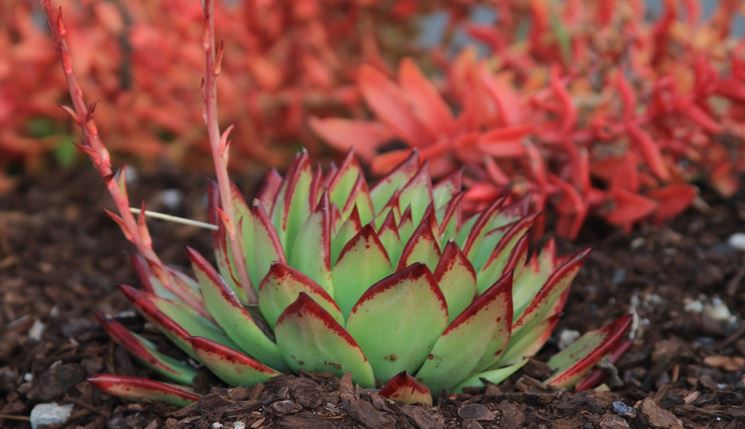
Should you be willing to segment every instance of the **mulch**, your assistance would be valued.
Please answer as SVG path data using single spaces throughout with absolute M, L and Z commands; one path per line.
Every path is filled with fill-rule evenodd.
M 92 318 L 96 310 L 118 315 L 125 323 L 148 330 L 114 286 L 136 281 L 127 259 L 128 247 L 115 225 L 101 211 L 111 205 L 98 178 L 86 166 L 73 171 L 49 171 L 42 177 L 21 179 L 15 191 L 0 197 L 0 428 L 29 428 L 25 419 L 35 404 L 46 402 L 75 405 L 65 428 L 325 428 L 329 427 L 498 428 L 732 428 L 745 427 L 745 301 L 745 253 L 726 244 L 732 234 L 745 231 L 745 199 L 723 201 L 704 192 L 704 202 L 666 226 L 644 226 L 627 236 L 600 223 L 590 224 L 577 244 L 561 243 L 564 250 L 589 245 L 595 249 L 574 284 L 566 314 L 540 358 L 556 352 L 558 337 L 595 328 L 628 311 L 637 313 L 634 346 L 616 365 L 617 373 L 607 381 L 613 387 L 584 393 L 548 390 L 537 381 L 545 375 L 545 367 L 535 361 L 503 384 L 463 394 L 439 397 L 434 407 L 403 405 L 384 400 L 375 391 L 356 388 L 348 380 L 318 375 L 283 376 L 253 388 L 227 388 L 204 372 L 195 387 L 206 395 L 198 402 L 182 410 L 159 404 L 124 402 L 99 393 L 84 378 L 102 372 L 147 375 L 122 349 L 112 344 Z M 130 187 L 135 202 L 145 198 L 149 208 L 204 220 L 206 176 L 192 173 L 182 177 L 173 170 L 156 174 L 142 173 Z M 151 220 L 155 246 L 164 260 L 186 266 L 185 245 L 208 251 L 209 235 L 205 231 Z M 257 178 L 246 176 L 239 182 L 243 189 L 251 189 Z

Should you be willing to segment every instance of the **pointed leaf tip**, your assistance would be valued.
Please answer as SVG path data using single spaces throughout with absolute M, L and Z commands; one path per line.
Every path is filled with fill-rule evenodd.
M 108 394 L 129 400 L 138 401 L 142 400 L 159 401 L 182 407 L 186 406 L 198 400 L 200 396 L 187 388 L 168 383 L 159 382 L 140 377 L 105 374 L 96 375 L 86 380 Z
M 428 387 L 403 371 L 390 379 L 381 389 L 378 393 L 384 397 L 399 402 L 410 404 L 419 404 L 432 405 L 432 396 Z

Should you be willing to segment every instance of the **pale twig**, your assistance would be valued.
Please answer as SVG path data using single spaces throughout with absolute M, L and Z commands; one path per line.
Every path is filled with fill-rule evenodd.
M 155 211 L 145 210 L 144 215 L 148 217 L 181 224 L 202 228 L 211 230 L 215 231 L 219 229 L 216 225 L 209 223 L 203 222 L 181 217 L 171 215 Z M 140 209 L 131 207 L 129 209 L 132 213 L 139 214 L 144 212 Z

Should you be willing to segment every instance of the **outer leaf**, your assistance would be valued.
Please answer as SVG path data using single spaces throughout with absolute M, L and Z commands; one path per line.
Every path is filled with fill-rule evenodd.
M 135 358 L 149 368 L 178 383 L 190 385 L 196 375 L 196 370 L 187 364 L 157 351 L 157 346 L 145 338 L 128 330 L 120 323 L 108 317 L 101 313 L 96 313 L 96 318 L 107 333 L 113 340 L 124 347 Z
M 353 381 L 365 387 L 375 386 L 373 372 L 367 359 L 352 336 L 310 297 L 301 293 L 295 302 L 288 307 L 278 320 L 275 329 L 278 347 L 287 359 L 287 363 L 293 371 L 330 372 L 338 376 L 348 372 L 352 374 Z
M 277 230 L 279 238 L 287 250 L 292 248 L 296 234 L 311 212 L 311 184 L 313 176 L 307 152 L 303 152 L 292 165 L 283 184 L 278 193 L 272 213 L 272 220 Z
M 266 208 L 271 212 L 282 184 L 283 179 L 276 169 L 271 169 L 264 177 L 260 190 L 258 191 L 256 199 Z
M 329 294 L 333 294 L 333 286 L 331 278 L 331 224 L 328 194 L 324 193 L 316 210 L 306 221 L 299 230 L 290 254 L 289 264 L 305 274 L 325 289 Z
M 402 372 L 389 380 L 380 390 L 379 394 L 384 397 L 402 403 L 432 405 L 432 396 L 428 387 L 407 374 L 406 372 Z
M 523 240 L 527 236 L 528 230 L 533 226 L 534 217 L 530 217 L 517 222 L 506 231 L 493 251 L 489 258 L 478 273 L 478 289 L 481 294 L 496 278 L 501 277 L 504 272 L 510 257 L 518 244 L 522 241 L 524 245 L 518 249 L 521 251 L 527 251 L 527 242 Z
M 416 174 L 419 164 L 419 157 L 418 153 L 415 149 L 409 156 L 390 173 L 378 182 L 371 190 L 371 196 L 375 213 L 379 213 L 387 204 L 390 198 L 400 189 Z
M 517 371 L 529 361 L 529 359 L 525 359 L 511 365 L 504 367 L 490 370 L 472 375 L 453 390 L 457 393 L 461 392 L 464 388 L 469 387 L 479 388 L 484 386 L 483 380 L 493 384 L 499 384 Z
M 462 190 L 462 182 L 463 170 L 461 169 L 440 180 L 434 187 L 433 190 L 433 199 L 435 208 L 438 210 L 447 206 Z
M 339 208 L 344 208 L 351 196 L 358 179 L 364 175 L 354 155 L 353 151 L 349 150 L 343 162 L 330 181 L 328 188 L 331 203 L 335 204 Z
M 209 263 L 195 251 L 189 247 L 188 251 L 194 272 L 200 284 L 204 300 L 209 311 L 213 316 L 218 324 L 230 339 L 236 343 L 239 349 L 259 360 L 277 369 L 284 370 L 287 366 L 276 345 L 264 332 L 261 327 L 222 280 Z
M 513 330 L 518 330 L 529 323 L 533 320 L 542 320 L 554 315 L 563 307 L 572 281 L 581 267 L 590 249 L 588 249 L 569 258 L 558 268 L 553 273 L 549 278 L 544 286 L 513 325 Z
M 201 362 L 205 364 L 210 370 L 222 380 L 228 384 L 234 386 L 251 386 L 268 380 L 281 374 L 273 369 L 237 351 L 225 346 L 202 337 L 192 337 L 191 342 L 194 350 Z
M 359 217 L 358 210 L 355 208 L 337 231 L 332 236 L 331 248 L 332 254 L 332 265 L 336 264 L 342 250 L 351 239 L 359 232 L 362 227 L 362 224 Z
M 430 270 L 434 270 L 440 258 L 441 253 L 437 238 L 437 234 L 434 229 L 436 228 L 433 211 L 429 209 L 429 212 L 415 230 L 411 237 L 404 248 L 400 257 L 398 268 L 399 270 L 416 262 L 424 263 Z
M 476 295 L 476 274 L 471 264 L 462 252 L 454 242 L 448 242 L 443 252 L 439 262 L 434 272 L 434 277 L 438 284 L 447 302 L 448 307 L 449 321 L 455 319 L 473 300 Z
M 560 319 L 559 314 L 544 320 L 536 320 L 527 325 L 522 329 L 513 333 L 507 349 L 494 366 L 510 365 L 535 355 L 545 344 L 550 338 L 557 324 Z
M 407 58 L 401 61 L 399 69 L 399 81 L 402 87 L 407 94 L 412 106 L 414 115 L 422 126 L 432 135 L 449 134 L 456 125 L 453 115 L 448 106 L 432 83 L 426 78 L 411 59 Z
M 466 192 L 460 192 L 451 199 L 448 204 L 439 210 L 437 217 L 439 225 L 440 237 L 441 241 L 448 241 L 456 239 L 458 228 L 462 222 L 462 213 L 461 202 Z
M 602 357 L 606 355 L 625 334 L 629 329 L 632 319 L 631 315 L 624 315 L 602 328 L 588 332 L 572 344 L 550 359 L 547 364 L 556 372 L 545 383 L 558 387 L 567 387 L 576 384 Z
M 430 272 L 425 265 L 417 263 L 382 280 L 367 290 L 353 308 L 348 318 L 347 329 L 357 341 L 372 365 L 377 379 L 381 381 L 387 380 L 402 371 L 415 371 L 424 361 L 435 342 L 446 326 L 448 318 L 446 301 Z
M 188 308 L 175 302 L 166 300 L 126 285 L 121 285 L 120 289 L 127 298 L 133 303 L 140 313 L 152 323 L 175 344 L 191 357 L 196 358 L 190 343 L 190 336 L 203 336 L 224 344 L 234 347 L 233 343 L 225 337 L 220 329 L 207 320 L 201 317 Z
M 352 308 L 366 290 L 372 285 L 391 273 L 392 265 L 385 250 L 372 225 L 368 224 L 351 240 L 346 244 L 337 263 L 332 270 L 335 298 L 345 317 L 349 315 Z
M 427 359 L 416 375 L 418 379 L 424 382 L 436 394 L 443 390 L 457 385 L 474 372 L 487 368 L 495 362 L 509 341 L 512 318 L 511 292 L 512 274 L 508 273 L 471 304 L 466 310 L 453 320 L 435 344 Z
M 137 401 L 148 400 L 165 402 L 180 407 L 184 407 L 198 400 L 200 396 L 192 391 L 184 387 L 162 382 L 158 382 L 144 378 L 138 377 L 104 374 L 100 374 L 87 380 L 101 390 L 111 395 L 130 400 Z
M 270 327 L 274 328 L 277 320 L 284 310 L 297 299 L 300 293 L 304 293 L 313 299 L 339 323 L 343 323 L 344 319 L 340 308 L 331 296 L 320 286 L 306 275 L 285 264 L 279 263 L 273 265 L 266 277 L 261 281 L 259 292 L 259 306 L 262 314 Z

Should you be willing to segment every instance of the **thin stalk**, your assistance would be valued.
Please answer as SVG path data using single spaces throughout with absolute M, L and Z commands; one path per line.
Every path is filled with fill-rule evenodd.
M 134 207 L 130 207 L 130 212 L 137 214 L 143 214 L 147 217 L 192 226 L 211 230 L 215 231 L 219 229 L 216 225 L 209 223 L 203 222 L 181 217 L 171 215 L 164 213 L 147 210 L 142 210 Z
M 256 305 L 258 301 L 256 293 L 250 282 L 245 262 L 243 249 L 240 242 L 233 210 L 231 194 L 231 185 L 227 169 L 228 149 L 228 134 L 230 129 L 222 138 L 219 127 L 217 105 L 217 88 L 216 81 L 220 73 L 222 50 L 216 53 L 214 19 L 214 0 L 204 0 L 203 8 L 205 23 L 205 30 L 203 44 L 205 55 L 205 75 L 203 84 L 204 106 L 204 117 L 207 127 L 212 157 L 219 190 L 221 208 L 223 213 L 222 220 L 225 224 L 229 245 L 237 271 L 238 279 L 246 291 L 249 305 Z

